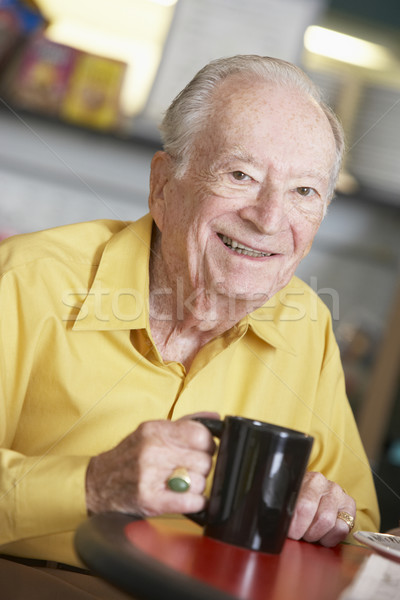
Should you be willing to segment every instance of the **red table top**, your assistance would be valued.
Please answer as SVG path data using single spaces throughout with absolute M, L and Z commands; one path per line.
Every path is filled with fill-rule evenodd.
M 136 549 L 173 570 L 200 581 L 240 599 L 253 600 L 336 600 L 345 587 L 351 582 L 361 563 L 370 553 L 366 548 L 344 544 L 332 549 L 325 548 L 315 544 L 287 540 L 280 555 L 272 555 L 246 550 L 202 536 L 202 528 L 187 519 L 177 518 L 157 518 L 143 521 L 133 521 L 124 526 L 124 534 L 129 543 Z

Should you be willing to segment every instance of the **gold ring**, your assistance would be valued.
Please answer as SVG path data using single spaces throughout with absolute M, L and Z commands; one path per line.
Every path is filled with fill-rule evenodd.
M 337 515 L 337 519 L 343 520 L 348 526 L 350 532 L 353 528 L 355 523 L 355 519 L 348 513 L 344 511 L 339 511 Z
M 171 491 L 178 492 L 185 492 L 189 490 L 191 485 L 191 480 L 187 470 L 185 467 L 176 467 L 167 480 L 167 486 Z

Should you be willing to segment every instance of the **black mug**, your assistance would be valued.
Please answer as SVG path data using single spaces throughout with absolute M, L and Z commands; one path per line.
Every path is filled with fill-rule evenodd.
M 220 442 L 209 502 L 205 511 L 186 515 L 191 519 L 204 527 L 204 534 L 209 537 L 252 550 L 275 554 L 280 553 L 287 535 L 297 498 L 306 469 L 314 438 L 299 431 L 241 417 L 227 416 L 223 421 L 200 417 L 194 419 L 207 427 L 214 436 L 220 438 Z

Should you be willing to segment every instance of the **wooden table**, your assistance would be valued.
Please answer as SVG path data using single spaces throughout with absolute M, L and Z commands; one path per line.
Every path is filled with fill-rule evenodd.
M 234 599 L 263 600 L 336 600 L 344 588 L 350 583 L 362 562 L 371 552 L 362 547 L 343 544 L 333 549 L 329 549 L 309 543 L 287 540 L 280 555 L 271 555 L 247 550 L 210 539 L 202 535 L 202 528 L 185 518 L 175 517 L 141 520 L 125 515 L 112 513 L 93 517 L 79 527 L 75 541 L 77 550 L 83 560 L 93 571 L 139 600 L 230 600 Z

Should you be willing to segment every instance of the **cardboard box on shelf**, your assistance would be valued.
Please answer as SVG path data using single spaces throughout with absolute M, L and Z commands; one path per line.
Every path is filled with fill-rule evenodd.
M 78 53 L 70 79 L 69 86 L 62 107 L 61 114 L 64 119 L 78 124 L 103 130 L 114 129 L 118 127 L 120 116 L 120 102 L 121 90 L 126 70 L 126 64 L 120 61 L 85 53 Z
M 49 40 L 42 34 L 37 34 L 27 41 L 14 67 L 7 86 L 7 97 L 16 107 L 34 111 L 42 112 L 50 116 L 58 116 L 68 86 L 70 74 L 74 66 L 77 51 L 70 47 L 55 43 Z

